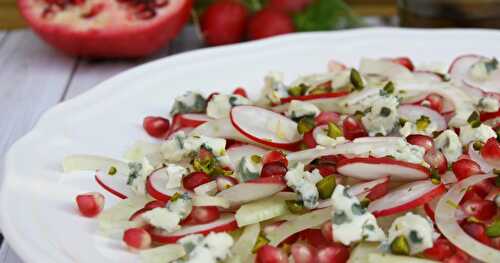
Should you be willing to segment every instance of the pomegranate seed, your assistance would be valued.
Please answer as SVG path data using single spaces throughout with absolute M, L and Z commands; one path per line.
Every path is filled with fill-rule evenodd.
M 86 19 L 94 17 L 100 13 L 104 10 L 105 6 L 105 5 L 101 3 L 99 4 L 93 5 L 90 10 L 85 13 L 82 14 L 81 17 Z
M 283 176 L 285 176 L 287 169 L 281 162 L 274 162 L 272 163 L 268 163 L 264 165 L 261 171 L 261 177 Z
M 316 261 L 316 249 L 312 246 L 308 244 L 298 242 L 300 243 L 296 243 L 291 246 L 291 254 L 293 258 L 295 263 L 315 263 Z
M 434 148 L 434 142 L 432 137 L 424 135 L 417 134 L 413 134 L 406 137 L 407 142 L 413 145 L 416 145 L 422 147 L 427 151 L 428 151 Z
M 440 237 L 434 242 L 433 247 L 429 248 L 424 251 L 424 255 L 428 258 L 441 261 L 449 257 L 453 256 L 454 252 L 454 250 L 453 246 L 447 239 Z
M 309 244 L 313 246 L 313 247 L 320 248 L 330 245 L 332 243 L 326 238 L 325 238 L 323 234 L 321 229 L 307 229 L 302 231 L 301 231 L 299 235 L 299 239 L 305 241 Z
M 429 108 L 441 113 L 443 110 L 443 97 L 437 94 L 431 94 L 427 96 L 426 99 L 429 103 Z
M 369 193 L 366 197 L 367 198 L 371 201 L 377 200 L 387 194 L 389 190 L 389 181 L 386 181 L 386 182 L 379 184 L 372 188 Z
M 469 188 L 466 192 L 464 196 L 461 201 L 463 203 L 468 202 L 466 201 L 481 200 L 483 199 L 473 188 Z
M 486 245 L 490 245 L 491 244 L 491 240 L 490 239 L 486 234 L 486 229 L 484 225 L 476 223 L 471 223 L 465 222 L 462 226 L 465 232 L 471 236 L 478 241 Z
M 166 119 L 162 117 L 156 116 L 149 116 L 143 119 L 143 127 L 147 133 L 151 136 L 155 138 L 160 138 L 158 139 L 164 138 L 167 136 L 170 126 L 169 120 Z
M 472 216 L 478 219 L 479 220 L 484 220 L 484 221 L 488 220 L 492 218 L 496 215 L 497 211 L 497 209 L 496 205 L 494 201 L 484 200 L 469 200 L 471 201 L 464 202 L 462 206 L 462 209 L 467 216 Z
M 142 228 L 132 228 L 125 231 L 123 236 L 123 240 L 126 244 L 129 249 L 133 251 L 149 248 L 151 245 L 152 240 L 150 235 L 147 231 Z
M 343 133 L 345 138 L 349 140 L 353 140 L 360 137 L 364 137 L 368 135 L 363 125 L 360 121 L 353 117 L 348 116 L 350 117 L 345 118 L 343 122 Z
M 469 159 L 461 159 L 452 164 L 452 169 L 455 175 L 459 181 L 460 181 L 473 175 L 481 173 L 481 169 L 479 165 L 475 162 Z
M 315 118 L 315 122 L 317 126 L 327 124 L 332 122 L 335 123 L 339 123 L 340 121 L 340 116 L 338 113 L 334 112 L 322 112 Z
M 192 191 L 193 190 L 197 187 L 213 180 L 212 177 L 207 174 L 203 172 L 193 172 L 188 175 L 184 177 L 183 177 L 182 181 L 183 185 L 184 188 Z
M 248 96 L 246 91 L 243 87 L 240 87 L 236 88 L 233 92 L 233 94 L 238 95 L 243 97 L 248 98 Z
M 304 133 L 303 137 L 303 141 L 302 141 L 305 146 L 310 149 L 310 148 L 314 148 L 318 145 L 317 144 L 314 138 L 313 134 L 313 130 Z
M 94 217 L 99 214 L 102 210 L 104 206 L 105 199 L 103 195 L 99 193 L 95 192 L 91 192 L 89 193 L 81 194 L 76 197 L 76 202 L 79 210 L 82 215 L 86 217 Z
M 280 249 L 270 245 L 263 245 L 257 252 L 255 263 L 288 263 L 288 259 L 285 253 Z
M 486 142 L 481 149 L 481 154 L 484 159 L 489 162 L 490 162 L 497 165 L 494 166 L 500 165 L 500 142 L 499 142 L 494 138 L 490 138 Z
M 214 206 L 204 206 L 202 207 L 194 206 L 191 212 L 187 218 L 183 220 L 182 225 L 191 225 L 204 224 L 212 222 L 220 218 L 220 212 L 218 208 Z
M 440 151 L 433 148 L 427 151 L 424 156 L 424 161 L 425 159 L 426 163 L 430 165 L 430 167 L 438 171 L 440 173 L 438 174 L 443 174 L 447 171 L 448 167 L 447 159 L 446 158 L 444 154 Z
M 481 181 L 477 183 L 471 187 L 471 190 L 475 191 L 481 198 L 482 199 L 486 198 L 487 195 L 493 191 L 495 187 L 495 183 L 494 178 L 489 178 L 491 179 L 486 179 Z
M 288 161 L 284 154 L 282 152 L 278 151 L 271 151 L 267 153 L 266 153 L 263 158 L 263 164 L 273 163 L 274 162 L 278 162 L 282 164 L 286 167 L 288 166 Z
M 238 184 L 238 182 L 236 178 L 227 176 L 219 176 L 217 177 L 216 178 L 217 190 L 220 191 L 222 191 L 231 187 L 237 184 Z
M 146 209 L 152 210 L 152 209 L 156 208 L 160 208 L 165 207 L 166 203 L 167 202 L 162 201 L 154 200 L 156 201 L 151 201 L 147 203 L 144 207 Z
M 393 62 L 399 64 L 405 67 L 411 71 L 415 70 L 414 69 L 414 66 L 410 58 L 406 57 L 398 57 L 390 60 Z
M 305 166 L 305 170 L 311 172 L 316 169 L 319 171 L 320 175 L 324 177 L 329 176 L 335 173 L 336 171 L 336 166 L 331 164 L 323 164 L 319 163 L 321 164 L 309 164 Z
M 321 225 L 321 232 L 326 241 L 332 242 L 334 241 L 333 238 L 332 223 L 327 221 Z
M 335 243 L 326 247 L 319 249 L 317 255 L 317 263 L 329 263 L 333 262 L 338 263 L 345 263 L 348 259 L 350 254 L 348 248 L 340 244 L 336 243 Z

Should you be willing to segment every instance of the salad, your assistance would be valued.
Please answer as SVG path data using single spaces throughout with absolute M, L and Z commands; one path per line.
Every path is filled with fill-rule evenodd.
M 344 262 L 359 263 L 394 262 L 500 262 L 500 70 L 496 59 L 475 55 L 464 55 L 455 59 L 446 72 L 438 65 L 415 67 L 409 58 L 362 59 L 357 70 L 334 60 L 329 62 L 327 72 L 302 76 L 290 83 L 284 82 L 282 74 L 272 71 L 265 78 L 259 99 L 250 99 L 244 88 L 238 88 L 231 94 L 212 93 L 208 96 L 195 92 L 188 92 L 176 98 L 170 113 L 172 118 L 149 116 L 143 119 L 144 132 L 159 140 L 155 143 L 136 142 L 120 161 L 102 156 L 68 155 L 63 162 L 64 171 L 94 170 L 96 183 L 121 201 L 104 210 L 104 195 L 96 192 L 76 196 L 77 207 L 83 216 L 94 217 L 100 234 L 123 240 L 124 247 L 138 253 L 142 262 L 246 262 L 269 263 Z

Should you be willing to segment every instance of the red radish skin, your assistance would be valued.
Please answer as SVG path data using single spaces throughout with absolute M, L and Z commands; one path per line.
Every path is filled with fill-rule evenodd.
M 434 185 L 428 180 L 422 180 L 413 182 L 395 189 L 383 197 L 370 203 L 367 210 L 371 212 L 377 217 L 381 217 L 404 212 L 424 204 L 445 192 L 447 188 L 442 184 Z M 411 191 L 417 191 L 418 196 L 415 196 L 412 200 L 410 195 Z
M 283 34 L 294 32 L 295 28 L 292 20 L 290 16 L 283 12 L 277 10 L 269 9 L 264 9 L 259 11 L 252 16 L 248 25 L 248 35 L 250 39 L 254 40 L 261 39 Z
M 382 197 L 388 193 L 389 189 L 389 180 L 386 180 L 386 181 L 377 185 L 371 189 L 366 197 L 368 200 L 373 201 L 378 199 Z
M 434 148 L 434 141 L 432 137 L 424 135 L 417 134 L 413 134 L 406 137 L 407 142 L 413 145 L 416 145 L 422 147 L 427 151 L 428 151 Z
M 427 249 L 422 253 L 426 256 L 425 257 L 433 260 L 442 261 L 453 256 L 455 254 L 454 250 L 455 250 L 454 246 L 445 238 L 444 237 L 440 237 L 434 242 L 433 247 Z
M 233 94 L 238 95 L 243 97 L 248 98 L 248 96 L 246 91 L 243 87 L 240 87 L 236 88 L 233 92 Z
M 321 248 L 329 245 L 333 243 L 326 238 L 325 238 L 321 229 L 306 229 L 300 232 L 299 233 L 299 240 L 304 241 L 316 248 Z
M 444 98 L 441 96 L 437 94 L 431 94 L 427 96 L 426 99 L 429 103 L 429 107 L 434 110 L 441 113 L 443 112 L 444 104 Z
M 357 196 L 360 200 L 366 197 L 370 196 L 372 201 L 377 199 L 386 194 L 388 190 L 389 183 L 390 177 L 386 176 L 375 180 L 365 182 L 361 182 L 353 185 L 349 187 L 348 191 L 351 196 Z
M 496 112 L 484 112 L 480 114 L 480 118 L 481 122 L 483 122 L 500 117 L 500 110 Z
M 89 193 L 81 194 L 76 197 L 76 203 L 80 214 L 86 217 L 94 217 L 98 215 L 102 210 L 104 206 L 105 198 L 103 195 L 97 192 L 91 192 Z
M 345 263 L 349 259 L 350 253 L 348 247 L 342 245 L 338 243 L 334 243 L 326 247 L 319 249 L 317 255 L 317 263 L 333 263 L 331 262 L 340 263 Z
M 349 140 L 353 140 L 357 138 L 369 136 L 363 125 L 360 121 L 353 117 L 349 116 L 350 117 L 345 118 L 342 125 L 344 137 Z
M 372 157 L 357 157 L 353 158 L 347 158 L 340 160 L 337 164 L 337 171 L 341 174 L 347 176 L 351 176 L 355 178 L 368 180 L 373 179 L 377 179 L 388 175 L 392 178 L 401 180 L 420 179 L 428 178 L 430 174 L 428 169 L 420 165 L 397 160 L 387 157 L 378 158 Z M 371 175 L 366 173 L 367 169 L 372 171 Z M 397 168 L 404 169 L 398 172 Z M 380 168 L 379 171 L 376 171 L 377 167 Z
M 127 195 L 124 194 L 112 188 L 107 185 L 101 180 L 99 178 L 96 173 L 95 179 L 98 184 L 99 185 L 104 189 L 115 196 L 121 199 L 126 199 L 128 198 Z
M 206 235 L 212 232 L 218 233 L 219 232 L 229 232 L 238 229 L 238 226 L 233 214 L 225 213 L 227 214 L 222 214 L 218 220 L 205 224 L 201 224 L 189 226 L 184 226 L 178 231 L 171 233 L 165 233 L 158 229 L 154 229 L 149 232 L 153 241 L 162 244 L 169 244 L 174 243 L 178 240 L 185 236 L 193 234 L 199 234 Z
M 401 65 L 407 68 L 408 70 L 413 71 L 414 71 L 414 65 L 410 58 L 406 57 L 396 57 L 398 58 L 389 59 L 393 62 Z
M 330 123 L 332 123 L 339 124 L 340 120 L 340 114 L 339 114 L 335 112 L 321 112 L 315 119 L 316 126 L 324 125 Z
M 192 173 L 184 177 L 183 176 L 182 183 L 184 188 L 192 191 L 197 187 L 201 185 L 205 184 L 215 179 L 203 172 L 192 172 Z
M 255 263 L 288 263 L 288 259 L 286 254 L 280 249 L 276 247 L 269 245 L 263 245 L 257 252 L 256 256 Z
M 336 73 L 347 69 L 347 66 L 345 64 L 333 59 L 330 59 L 328 63 L 328 71 L 332 73 Z
M 317 253 L 316 248 L 306 243 L 298 242 L 291 246 L 291 254 L 295 263 L 313 263 L 317 262 L 316 255 Z
M 195 128 L 200 125 L 210 120 L 210 119 L 207 115 L 203 114 L 196 114 L 192 113 L 194 114 L 179 114 L 175 116 L 178 116 L 178 128 Z
M 220 218 L 220 213 L 218 208 L 214 206 L 208 206 L 200 207 L 194 206 L 190 214 L 182 223 L 182 225 L 189 225 L 204 224 L 212 222 Z
M 479 165 L 475 162 L 469 159 L 460 159 L 452 164 L 452 169 L 455 175 L 459 181 L 460 181 L 469 177 L 476 174 L 480 174 L 481 173 L 481 169 Z
M 263 155 L 263 164 L 266 164 L 276 162 L 283 164 L 286 168 L 288 165 L 288 161 L 285 155 L 280 151 L 271 151 Z
M 247 181 L 246 183 L 261 184 L 268 184 L 285 185 L 286 183 L 283 176 L 279 175 L 272 175 L 274 176 L 262 177 L 258 178 Z
M 432 150 L 427 151 L 424 156 L 424 161 L 425 159 L 426 163 L 430 165 L 430 167 L 438 171 L 439 174 L 444 174 L 448 169 L 448 165 L 447 160 L 444 154 L 440 151 L 435 149 L 430 149 Z
M 238 180 L 236 178 L 228 176 L 217 176 L 216 179 L 217 188 L 218 192 L 225 190 L 238 184 Z
M 20 12 L 38 35 L 52 46 L 74 56 L 101 58 L 134 58 L 147 56 L 164 47 L 168 41 L 174 38 L 188 20 L 193 3 L 192 0 L 171 1 L 161 7 L 154 7 L 154 16 L 150 17 L 137 13 L 139 9 L 133 8 L 133 4 L 128 1 L 101 1 L 92 8 L 93 12 L 84 14 L 84 8 L 97 1 L 86 1 L 91 4 L 82 3 L 81 7 L 65 2 L 69 7 L 44 16 L 40 9 L 49 8 L 49 1 L 25 0 L 17 1 Z M 57 23 L 52 18 L 60 13 L 72 19 L 57 19 Z M 72 9 L 71 13 L 67 9 Z
M 286 97 L 281 99 L 281 103 L 283 104 L 291 102 L 293 100 L 297 100 L 306 101 L 318 99 L 333 98 L 337 98 L 345 96 L 349 94 L 349 92 L 336 92 L 332 93 L 316 94 L 315 94 L 299 96 L 294 96 Z
M 232 0 L 225 0 L 221 1 L 217 1 L 209 6 L 204 12 L 201 17 L 201 29 L 206 43 L 213 46 L 218 45 L 222 45 L 240 42 L 243 40 L 248 13 L 246 6 L 238 1 Z
M 144 208 L 149 209 L 151 210 L 155 208 L 164 207 L 166 204 L 166 202 L 155 200 L 153 201 L 151 201 L 147 203 L 144 207 Z
M 332 223 L 328 221 L 321 225 L 321 232 L 323 236 L 328 242 L 333 242 L 334 240 L 333 238 Z
M 170 200 L 170 196 L 164 194 L 156 190 L 153 186 L 150 178 L 152 178 L 149 176 L 146 181 L 146 190 L 150 196 L 151 195 L 154 198 L 160 201 L 168 202 Z
M 309 149 L 315 148 L 317 145 L 317 143 L 314 137 L 314 129 L 305 133 L 304 133 L 303 137 L 303 141 L 302 141 L 304 145 L 305 146 Z
M 491 165 L 495 167 L 500 168 L 500 142 L 499 142 L 494 138 L 490 138 L 481 149 L 481 156 Z
M 170 128 L 170 124 L 169 120 L 162 117 L 156 116 L 149 116 L 144 118 L 143 123 L 143 127 L 146 132 L 151 136 L 155 138 L 161 139 L 166 137 L 168 134 Z
M 336 166 L 333 164 L 325 164 L 319 163 L 321 164 L 309 164 L 305 166 L 305 170 L 311 172 L 316 169 L 319 171 L 320 175 L 324 177 L 332 175 L 335 173 L 336 173 Z
M 152 240 L 151 236 L 147 231 L 142 228 L 132 228 L 125 231 L 123 236 L 123 240 L 127 246 L 129 250 L 134 251 L 145 249 L 150 247 L 152 242 Z

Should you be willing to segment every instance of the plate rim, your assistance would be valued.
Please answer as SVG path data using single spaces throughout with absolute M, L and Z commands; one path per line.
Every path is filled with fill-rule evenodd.
M 9 217 L 7 211 L 12 208 L 7 204 L 8 198 L 7 186 L 16 174 L 15 160 L 25 144 L 43 132 L 54 118 L 93 98 L 101 98 L 100 94 L 112 91 L 116 88 L 112 83 L 135 77 L 142 72 L 154 70 L 170 63 L 177 63 L 184 64 L 191 59 L 207 56 L 225 55 L 236 52 L 274 46 L 284 42 L 300 41 L 305 39 L 328 38 L 344 38 L 364 36 L 369 38 L 373 35 L 383 34 L 450 35 L 464 34 L 471 35 L 483 35 L 487 34 L 500 36 L 500 31 L 493 29 L 461 29 L 457 28 L 443 29 L 419 29 L 378 27 L 374 28 L 364 28 L 344 30 L 299 33 L 289 34 L 262 40 L 254 41 L 219 47 L 209 47 L 190 51 L 168 56 L 133 67 L 101 82 L 85 92 L 75 97 L 52 106 L 44 112 L 36 123 L 29 131 L 10 146 L 4 157 L 3 164 L 3 174 L 0 187 L 0 225 L 4 239 L 4 244 L 13 249 L 24 262 L 38 262 L 41 257 L 50 257 L 50 255 L 44 255 L 41 248 L 32 245 L 21 235 L 17 234 L 19 229 L 11 222 L 13 218 Z M 120 87 L 122 90 L 127 87 Z

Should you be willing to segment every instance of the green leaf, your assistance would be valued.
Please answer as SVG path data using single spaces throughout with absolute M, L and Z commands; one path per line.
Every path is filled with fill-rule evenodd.
M 297 31 L 316 31 L 327 30 L 350 27 L 358 27 L 362 25 L 361 20 L 355 15 L 353 13 L 350 7 L 341 0 L 316 0 L 302 12 L 294 16 L 294 21 Z

